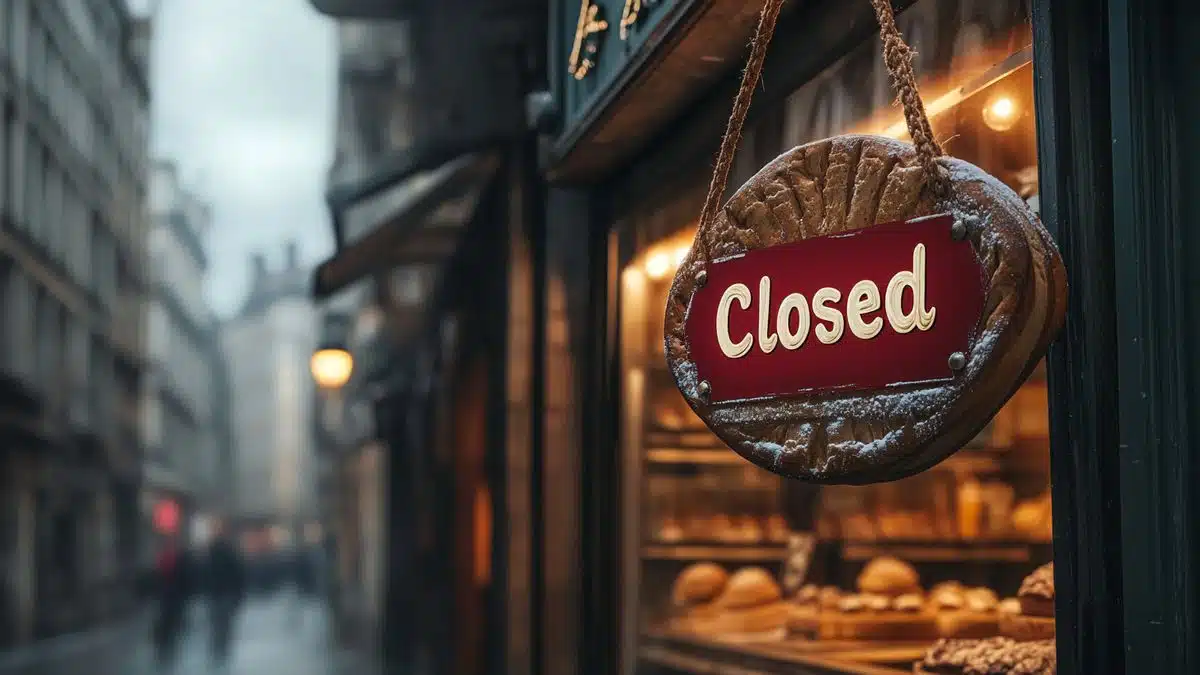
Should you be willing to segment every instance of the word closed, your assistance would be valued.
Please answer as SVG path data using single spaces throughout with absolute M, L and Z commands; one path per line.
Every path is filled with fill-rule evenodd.
M 806 240 L 753 251 L 709 264 L 706 283 L 693 294 L 685 328 L 699 377 L 708 382 L 712 402 L 744 400 L 828 390 L 875 389 L 947 379 L 954 375 L 947 361 L 954 352 L 967 353 L 982 313 L 985 283 L 971 243 L 951 237 L 952 217 L 944 215 L 886 224 L 842 234 Z

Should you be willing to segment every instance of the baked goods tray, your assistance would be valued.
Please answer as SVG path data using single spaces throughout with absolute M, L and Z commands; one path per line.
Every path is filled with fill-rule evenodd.
M 733 543 L 729 544 L 713 543 L 655 543 L 643 545 L 641 554 L 642 559 L 687 561 L 700 560 L 708 560 L 722 562 L 762 562 L 783 560 L 786 556 L 786 547 L 782 544 L 765 542 L 752 544 Z
M 971 561 L 1024 563 L 1041 557 L 1037 543 L 1031 541 L 1009 540 L 863 539 L 853 540 L 841 540 L 842 559 L 852 561 L 867 561 L 883 555 L 888 555 L 915 562 L 964 562 Z
M 704 673 L 739 675 L 797 674 L 802 675 L 894 675 L 912 672 L 912 663 L 921 658 L 929 643 L 887 643 L 840 641 L 819 641 L 784 638 L 753 640 L 730 637 L 706 637 L 660 629 L 644 635 L 639 653 L 642 660 L 671 672 Z

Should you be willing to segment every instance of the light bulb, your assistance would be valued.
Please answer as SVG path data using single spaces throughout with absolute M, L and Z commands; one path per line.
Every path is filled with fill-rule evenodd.
M 670 272 L 671 266 L 671 257 L 665 252 L 657 252 L 648 257 L 646 263 L 646 274 L 653 280 L 658 280 L 663 278 Z
M 311 373 L 318 387 L 325 389 L 338 389 L 345 385 L 350 379 L 353 369 L 353 358 L 349 352 L 341 349 L 321 349 L 314 353 L 310 362 Z
M 994 97 L 985 104 L 982 113 L 985 124 L 992 130 L 1001 132 L 1009 130 L 1015 126 L 1019 118 L 1019 109 L 1017 104 L 1011 97 L 1002 94 Z

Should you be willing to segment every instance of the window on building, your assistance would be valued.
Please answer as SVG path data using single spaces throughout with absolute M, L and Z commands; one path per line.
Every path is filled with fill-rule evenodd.
M 45 159 L 44 195 L 42 212 L 44 237 L 43 241 L 51 257 L 61 263 L 64 259 L 63 224 L 64 206 L 64 176 L 51 157 L 47 155 Z
M 28 75 L 29 14 L 28 3 L 19 3 L 13 4 L 10 28 L 11 41 L 9 51 L 11 55 L 13 68 L 18 80 L 24 80 Z
M 91 7 L 89 2 L 66 2 L 60 4 L 76 36 L 84 47 L 90 51 L 96 50 L 97 38 L 93 17 L 91 15 Z
M 45 97 L 47 80 L 46 75 L 47 37 L 42 26 L 37 22 L 30 22 L 28 54 L 29 60 L 29 80 L 35 92 L 41 96 Z
M 13 317 L 14 303 L 12 296 L 13 276 L 18 273 L 13 267 L 4 260 L 0 260 L 0 316 Z M 0 330 L 0 369 L 8 370 L 16 357 L 14 327 L 6 324 Z
M 8 64 L 11 57 L 11 23 L 13 19 L 11 5 L 11 3 L 5 2 L 0 2 L 0 64 Z
M 7 206 L 9 215 L 19 226 L 24 227 L 26 222 L 24 172 L 27 166 L 28 146 L 28 138 L 25 132 L 25 125 L 14 118 L 7 120 L 7 132 L 9 153 L 8 158 L 7 179 L 9 202 Z
M 27 356 L 33 352 L 34 339 L 33 290 L 27 277 L 14 267 L 10 269 L 4 290 L 3 321 L 3 332 L 6 340 L 5 351 L 12 356 L 7 363 L 14 372 L 31 380 L 33 376 L 31 359 Z
M 42 226 L 41 217 L 42 211 L 44 168 L 43 160 L 44 154 L 40 144 L 32 135 L 27 135 L 26 162 L 23 168 L 25 179 L 25 215 L 24 224 L 35 238 L 40 239 Z
M 5 110 L 0 116 L 0 215 L 9 213 L 9 206 L 7 197 L 9 193 L 9 176 L 11 171 L 10 167 L 12 163 L 10 153 L 12 149 L 11 136 L 11 129 L 13 122 L 13 117 Z M 2 11 L 0 11 L 0 26 L 3 26 L 4 19 Z M 0 43 L 5 39 L 0 33 Z M 0 61 L 4 56 L 0 54 Z

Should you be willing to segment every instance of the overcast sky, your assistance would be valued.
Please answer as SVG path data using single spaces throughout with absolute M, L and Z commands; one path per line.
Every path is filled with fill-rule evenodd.
M 303 262 L 311 265 L 325 257 L 333 247 L 323 200 L 327 170 L 332 156 L 336 62 L 334 24 L 313 9 L 307 0 L 159 0 L 151 75 L 153 93 L 153 151 L 155 156 L 175 160 L 186 182 L 212 202 L 214 222 L 207 246 L 210 254 L 209 291 L 215 309 L 223 316 L 237 309 L 245 293 L 251 252 L 264 250 L 271 265 L 282 265 L 284 243 L 291 237 L 298 241 Z M 129 0 L 131 8 L 142 13 L 152 0 Z

